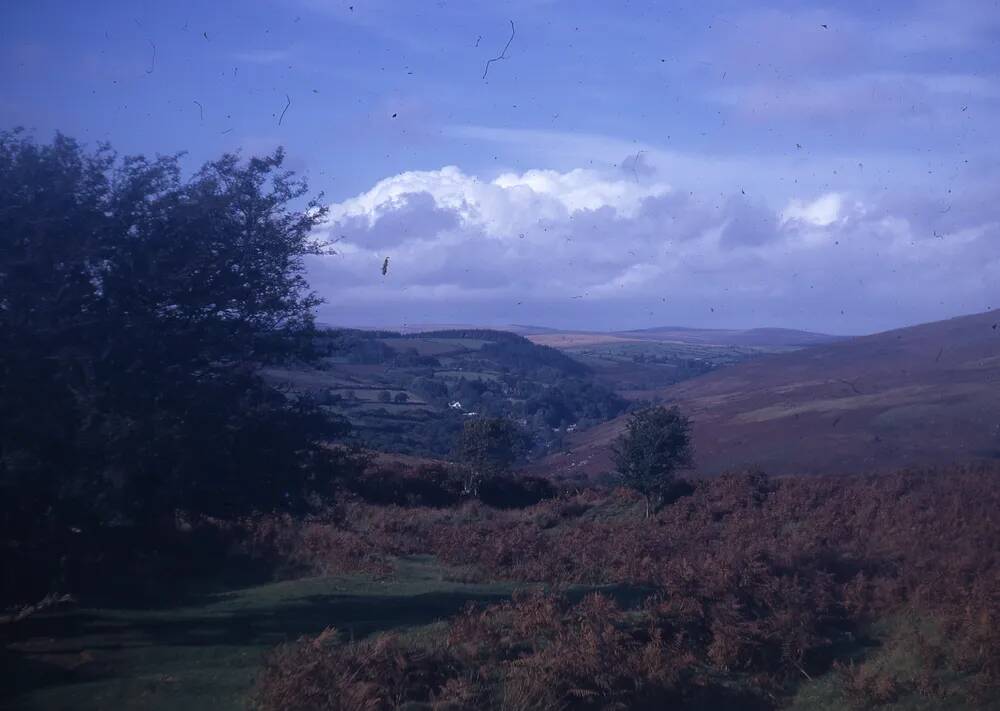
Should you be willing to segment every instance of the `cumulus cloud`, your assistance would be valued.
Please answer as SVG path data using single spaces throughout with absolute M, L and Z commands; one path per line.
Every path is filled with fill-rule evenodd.
M 521 174 L 505 173 L 488 182 L 466 174 L 454 165 L 434 171 L 410 171 L 382 180 L 365 193 L 331 206 L 327 229 L 354 219 L 373 228 L 387 216 L 404 210 L 447 211 L 466 229 L 480 229 L 493 238 L 500 239 L 509 237 L 517 230 L 531 229 L 544 222 L 563 222 L 577 213 L 598 211 L 606 207 L 621 215 L 634 215 L 645 198 L 670 193 L 670 186 L 657 182 L 640 184 L 602 175 L 596 171 L 579 169 L 563 173 L 552 170 L 530 170 Z M 411 232 L 429 237 L 436 231 L 428 224 L 423 220 L 414 220 Z
M 610 328 L 659 324 L 782 325 L 855 333 L 928 317 L 986 308 L 997 287 L 985 278 L 1000 268 L 995 246 L 1000 240 L 1000 209 L 981 195 L 967 194 L 953 199 L 958 211 L 927 210 L 927 196 L 894 194 L 892 201 L 840 191 L 790 197 L 777 205 L 738 192 L 731 195 L 685 191 L 649 173 L 533 170 L 483 179 L 451 166 L 439 170 L 405 172 L 381 181 L 363 193 L 333 205 L 322 231 L 337 242 L 337 253 L 312 262 L 313 285 L 329 301 L 320 317 L 329 322 L 392 325 L 410 322 L 540 323 L 559 326 Z M 389 257 L 389 273 L 383 277 L 380 266 Z
M 797 220 L 816 226 L 827 226 L 837 221 L 841 212 L 842 196 L 836 193 L 829 193 L 812 201 L 792 200 L 786 208 L 781 212 L 781 222 L 786 223 L 790 221 Z

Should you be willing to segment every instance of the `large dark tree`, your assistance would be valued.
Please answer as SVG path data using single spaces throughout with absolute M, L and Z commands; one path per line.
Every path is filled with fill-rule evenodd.
M 106 146 L 90 152 L 63 135 L 44 145 L 17 131 L 0 134 L 0 511 L 4 533 L 114 525 L 152 526 L 179 511 L 227 516 L 258 510 L 302 508 L 329 492 L 332 480 L 350 461 L 325 444 L 344 434 L 344 427 L 308 402 L 268 387 L 258 374 L 263 365 L 309 355 L 316 299 L 304 279 L 304 257 L 325 249 L 310 235 L 325 213 L 319 203 L 305 199 L 306 187 L 282 168 L 283 152 L 244 161 L 230 154 L 183 178 L 178 157 L 118 157 Z

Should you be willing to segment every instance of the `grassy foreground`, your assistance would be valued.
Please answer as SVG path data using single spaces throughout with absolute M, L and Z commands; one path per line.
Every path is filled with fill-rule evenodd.
M 354 640 L 379 632 L 392 631 L 416 640 L 438 636 L 442 622 L 470 603 L 489 603 L 508 598 L 520 586 L 510 583 L 476 584 L 451 581 L 453 571 L 422 555 L 398 560 L 394 577 L 382 580 L 360 575 L 327 576 L 261 585 L 210 596 L 196 604 L 158 609 L 80 609 L 42 616 L 27 622 L 4 653 L 3 709 L 183 709 L 187 711 L 244 709 L 265 653 L 279 643 L 319 632 L 332 624 Z M 911 619 L 893 618 L 875 626 L 870 637 L 860 641 L 852 652 L 859 669 L 886 670 L 897 676 L 916 671 Z M 862 707 L 847 675 L 831 673 L 802 683 L 789 708 L 795 711 L 835 711 Z M 911 711 L 933 710 L 942 702 L 903 692 L 879 707 Z M 975 709 L 983 706 L 963 703 L 965 679 L 949 674 L 937 680 L 946 690 L 950 709 Z
M 261 585 L 210 596 L 194 604 L 157 609 L 79 609 L 31 618 L 17 625 L 16 638 L 3 653 L 3 706 L 16 709 L 183 709 L 187 711 L 243 709 L 263 654 L 276 645 L 333 625 L 357 639 L 384 630 L 420 632 L 420 628 L 458 613 L 468 602 L 487 603 L 506 597 L 518 586 L 512 583 L 478 584 L 451 582 L 449 571 L 425 556 L 398 560 L 395 575 L 385 581 L 358 575 L 319 577 Z

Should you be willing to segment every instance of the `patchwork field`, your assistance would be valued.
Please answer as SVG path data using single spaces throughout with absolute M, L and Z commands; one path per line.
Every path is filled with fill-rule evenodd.
M 457 433 L 468 416 L 500 416 L 512 418 L 533 436 L 535 457 L 553 449 L 568 426 L 581 430 L 625 411 L 626 403 L 616 392 L 614 384 L 571 355 L 539 345 L 510 332 L 469 329 L 410 334 L 358 331 L 327 331 L 318 340 L 318 349 L 325 355 L 317 365 L 268 369 L 265 373 L 270 381 L 317 400 L 328 412 L 341 416 L 353 425 L 359 439 L 374 450 L 426 456 L 444 456 L 450 454 Z
M 663 327 L 632 331 L 608 332 L 578 332 L 551 330 L 526 335 L 532 342 L 559 349 L 588 366 L 600 381 L 630 400 L 660 402 L 663 396 L 660 390 L 673 384 L 734 364 L 765 355 L 796 350 L 811 345 L 838 341 L 840 337 L 808 332 L 783 329 L 759 329 L 743 330 L 697 329 Z

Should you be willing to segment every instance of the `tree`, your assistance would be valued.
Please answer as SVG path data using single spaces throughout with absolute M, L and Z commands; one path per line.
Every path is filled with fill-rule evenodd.
M 513 422 L 504 418 L 485 418 L 466 419 L 457 443 L 456 450 L 457 459 L 466 465 L 466 479 L 463 493 L 478 497 L 480 485 L 485 481 L 508 472 L 516 460 L 526 451 L 528 443 L 527 435 Z
M 639 411 L 630 417 L 625 430 L 617 439 L 613 447 L 613 454 L 616 470 L 623 484 L 641 493 L 646 501 L 646 517 L 650 513 L 650 505 L 659 508 L 673 484 L 676 470 L 692 466 L 692 456 L 689 419 L 681 413 L 676 406 L 668 408 L 660 406 Z
M 301 509 L 328 493 L 335 478 L 360 462 L 325 445 L 346 435 L 346 423 L 330 417 L 305 397 L 292 397 L 267 385 L 258 373 L 263 365 L 312 356 L 313 311 L 319 300 L 305 282 L 304 257 L 326 249 L 311 236 L 326 211 L 283 166 L 283 151 L 245 161 L 229 153 L 183 179 L 178 157 L 119 157 L 107 145 L 90 152 L 65 135 L 40 145 L 20 131 L 0 133 L 0 522 L 4 533 L 127 524 L 142 525 L 171 518 L 176 510 L 227 517 L 258 510 Z

